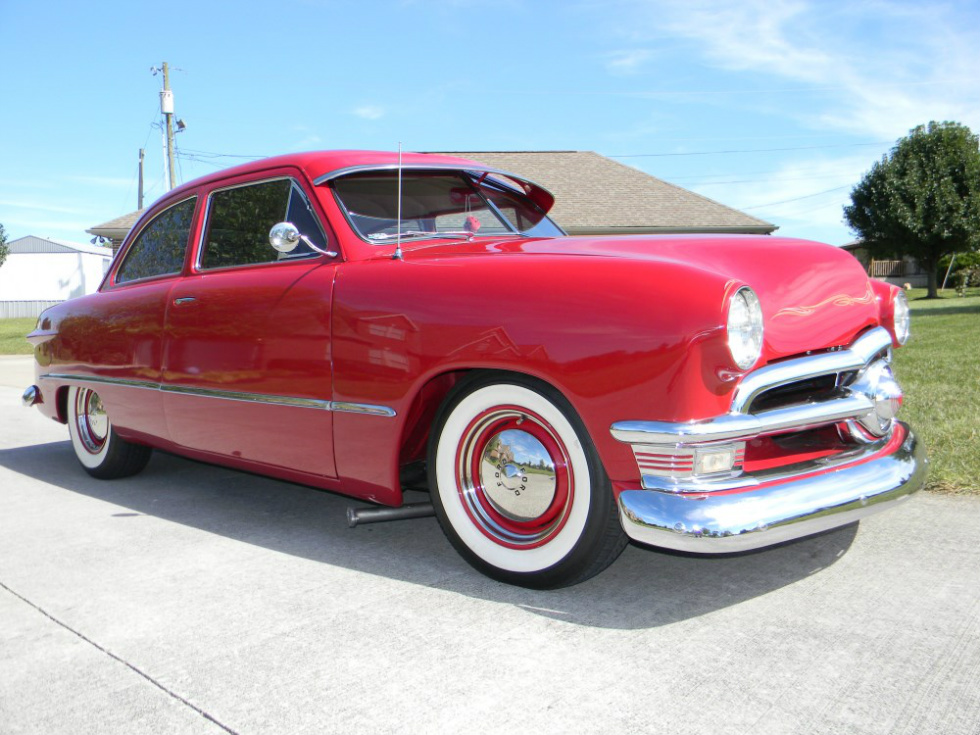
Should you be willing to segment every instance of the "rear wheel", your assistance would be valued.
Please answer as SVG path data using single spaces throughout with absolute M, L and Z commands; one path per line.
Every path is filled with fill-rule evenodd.
M 70 387 L 67 404 L 69 433 L 75 453 L 86 472 L 99 479 L 113 479 L 133 475 L 141 471 L 149 461 L 152 450 L 148 447 L 127 442 L 119 437 L 112 426 L 98 393 L 88 388 Z
M 628 542 L 620 524 L 608 479 L 584 426 L 564 397 L 548 385 L 523 376 L 482 375 L 459 384 L 447 398 L 437 418 L 430 447 L 430 481 L 435 510 L 447 537 L 470 564 L 489 576 L 508 583 L 537 588 L 556 588 L 584 581 L 612 563 Z

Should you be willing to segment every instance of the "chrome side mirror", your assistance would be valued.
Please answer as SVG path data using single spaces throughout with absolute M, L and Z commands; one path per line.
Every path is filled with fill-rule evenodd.
M 292 223 L 286 222 L 280 222 L 272 227 L 269 233 L 269 241 L 271 246 L 277 251 L 281 253 L 290 253 L 297 247 L 300 242 L 301 236 L 299 230 Z
M 301 241 L 314 251 L 333 257 L 337 257 L 338 252 L 325 250 L 316 245 L 307 237 L 301 234 L 296 226 L 289 222 L 279 222 L 270 229 L 269 236 L 270 245 L 278 252 L 287 254 L 295 250 Z

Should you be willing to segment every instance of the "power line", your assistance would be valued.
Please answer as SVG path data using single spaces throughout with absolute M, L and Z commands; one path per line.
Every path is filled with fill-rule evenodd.
M 268 157 L 267 155 L 253 155 L 231 154 L 213 152 L 187 148 L 183 148 L 183 153 L 201 157 L 204 158 L 234 158 L 241 159 L 256 160 Z
M 714 181 L 685 181 L 686 186 L 699 187 L 738 184 L 768 182 L 772 183 L 777 182 L 802 181 L 807 181 L 823 179 L 840 179 L 850 175 L 844 174 L 829 174 L 825 175 L 807 175 L 792 177 L 772 177 L 749 179 L 726 180 Z M 670 183 L 677 183 L 679 179 L 671 179 Z
M 799 197 L 748 207 L 740 207 L 741 210 L 748 210 L 757 209 L 785 204 L 812 198 L 850 188 L 850 185 L 846 185 Z
M 665 153 L 652 153 L 630 154 L 608 155 L 609 158 L 669 157 L 733 154 L 768 152 L 779 152 L 841 148 L 869 146 L 874 146 L 893 143 L 895 141 L 878 141 L 878 142 L 839 144 L 812 146 L 789 147 L 758 149 L 735 149 L 723 150 Z
M 796 174 L 800 179 L 819 178 L 825 178 L 835 176 L 845 176 L 850 177 L 856 174 L 853 169 L 830 169 L 819 166 L 805 166 L 800 168 L 794 167 L 790 170 L 784 167 L 778 170 L 764 170 L 727 172 L 712 174 L 704 174 L 700 176 L 688 176 L 672 177 L 668 180 L 672 183 L 686 183 L 693 184 L 706 183 L 732 176 L 756 176 L 765 177 L 757 181 L 783 180 L 787 177 L 775 175 L 790 173 Z
M 780 217 L 793 218 L 801 217 L 803 215 L 822 210 L 840 206 L 839 202 L 834 201 L 819 205 L 798 210 L 793 210 L 787 213 L 779 215 Z

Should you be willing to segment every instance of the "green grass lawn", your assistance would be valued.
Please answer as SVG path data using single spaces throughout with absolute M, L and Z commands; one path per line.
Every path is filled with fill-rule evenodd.
M 33 348 L 25 339 L 26 334 L 33 330 L 37 320 L 33 317 L 26 318 L 0 319 L 0 355 L 32 354 Z
M 926 300 L 924 288 L 909 292 L 912 320 L 912 334 L 906 346 L 895 352 L 895 373 L 905 392 L 905 402 L 900 417 L 911 424 L 926 446 L 931 462 L 928 488 L 948 492 L 980 495 L 980 363 L 980 289 L 973 288 L 963 298 L 948 289 L 940 299 Z
M 941 299 L 927 300 L 923 288 L 909 292 L 912 315 L 912 336 L 905 347 L 895 352 L 895 372 L 905 392 L 905 401 L 901 418 L 911 424 L 925 444 L 931 460 L 929 488 L 944 492 L 980 495 L 980 289 L 968 289 L 966 297 L 958 297 L 953 290 L 947 290 Z M 30 354 L 32 349 L 23 337 L 34 328 L 35 318 L 0 320 L 0 354 Z

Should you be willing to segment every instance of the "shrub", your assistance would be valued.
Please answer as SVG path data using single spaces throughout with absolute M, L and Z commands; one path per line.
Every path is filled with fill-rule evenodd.
M 937 269 L 937 281 L 941 286 L 947 274 L 951 259 L 956 258 L 953 261 L 953 267 L 949 274 L 947 285 L 953 286 L 957 285 L 957 276 L 960 272 L 980 269 L 980 251 L 957 252 L 954 257 L 947 255 L 940 259 Z

